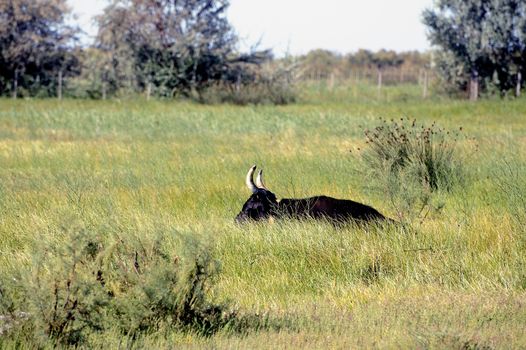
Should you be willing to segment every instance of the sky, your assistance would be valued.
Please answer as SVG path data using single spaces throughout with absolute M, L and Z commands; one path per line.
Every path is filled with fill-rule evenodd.
M 399 51 L 416 50 L 423 51 L 430 47 L 426 37 L 426 30 L 421 21 L 423 9 L 432 7 L 433 0 L 231 0 L 227 15 L 230 22 L 240 38 L 240 49 L 245 50 L 259 42 L 259 49 L 272 48 L 276 56 L 304 54 L 313 49 L 321 48 L 344 54 L 362 48 L 376 51 L 382 48 Z M 108 0 L 67 0 L 77 17 L 76 22 L 88 34 L 82 41 L 87 44 L 98 30 L 91 20 L 92 16 L 101 14 Z

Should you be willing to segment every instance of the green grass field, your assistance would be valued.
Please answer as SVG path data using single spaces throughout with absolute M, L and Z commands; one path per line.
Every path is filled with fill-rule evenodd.
M 286 106 L 203 106 L 190 103 L 134 100 L 106 101 L 0 100 L 0 265 L 4 273 L 32 264 L 31 250 L 38 244 L 60 244 L 68 237 L 65 233 L 70 226 L 85 227 L 104 236 L 194 235 L 209 246 L 222 268 L 210 297 L 217 302 L 226 302 L 241 313 L 264 314 L 283 322 L 287 326 L 251 331 L 241 334 L 221 331 L 209 337 L 166 327 L 143 333 L 132 342 L 114 331 L 90 335 L 89 347 L 187 348 L 447 348 L 478 349 L 526 347 L 526 132 L 526 99 L 481 101 L 477 103 L 449 100 L 421 100 L 398 93 L 382 100 L 345 99 L 343 91 L 333 100 L 312 97 L 316 92 L 310 90 L 312 102 Z M 465 184 L 440 195 L 445 207 L 414 223 L 411 231 L 392 228 L 367 229 L 354 227 L 336 228 L 326 223 L 285 221 L 237 227 L 232 221 L 249 195 L 243 179 L 252 163 L 265 169 L 266 185 L 279 197 L 303 197 L 320 194 L 357 200 L 371 205 L 392 218 L 397 216 L 383 193 L 369 189 L 374 179 L 362 177 L 352 151 L 365 147 L 363 129 L 376 126 L 381 118 L 414 118 L 423 123 L 435 122 L 453 131 L 462 127 L 466 138 L 460 141 L 459 151 L 467 171 Z M 16 339 L 0 339 L 4 347 L 17 347 Z

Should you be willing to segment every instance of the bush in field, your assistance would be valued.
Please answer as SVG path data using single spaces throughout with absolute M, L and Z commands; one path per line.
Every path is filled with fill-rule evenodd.
M 239 65 L 234 73 L 236 75 L 224 81 L 212 85 L 202 91 L 199 95 L 199 101 L 203 103 L 230 103 L 239 105 L 256 104 L 266 104 L 285 105 L 296 101 L 296 93 L 292 79 L 294 66 L 286 67 L 280 64 L 275 64 L 262 67 L 253 67 L 250 69 L 245 65 Z
M 381 125 L 371 130 L 365 130 L 367 149 L 363 154 L 363 159 L 371 168 L 383 171 L 387 166 L 390 174 L 399 174 L 405 170 L 412 171 L 417 180 L 432 191 L 438 190 L 439 188 L 449 190 L 453 184 L 455 175 L 458 170 L 455 157 L 455 147 L 459 133 L 457 132 L 450 136 L 450 132 L 440 128 L 434 123 L 429 128 L 422 125 L 417 125 L 415 120 L 410 123 L 406 122 L 401 117 L 400 122 L 392 120 L 390 123 L 384 120 Z
M 63 343 L 74 344 L 80 341 L 86 329 L 102 329 L 104 313 L 104 308 L 109 305 L 109 297 L 101 284 L 97 282 L 97 264 L 94 243 L 87 242 L 84 231 L 82 230 L 71 234 L 68 242 L 62 245 L 58 244 L 50 244 L 40 247 L 34 253 L 34 258 L 30 268 L 24 269 L 11 276 L 7 274 L 2 276 L 1 284 L 4 289 L 1 314 L 8 312 L 15 321 L 17 312 L 27 312 L 28 318 L 23 324 L 36 342 L 48 337 Z M 19 330 L 11 324 L 6 324 L 4 329 L 15 332 Z
M 112 306 L 116 323 L 120 324 L 123 332 L 145 330 L 163 321 L 182 327 L 205 333 L 213 332 L 222 325 L 223 306 L 210 304 L 207 297 L 212 283 L 219 270 L 218 262 L 213 259 L 208 250 L 201 246 L 195 240 L 187 239 L 182 247 L 171 246 L 160 236 L 150 241 L 144 242 L 139 241 L 126 244 L 117 240 L 110 249 L 111 253 L 104 254 L 102 261 L 105 266 L 114 266 L 114 268 L 105 268 L 102 278 L 112 283 L 108 291 L 112 296 Z
M 388 195 L 391 202 L 396 208 L 401 219 L 416 209 L 419 214 L 423 212 L 425 208 L 430 208 L 436 193 L 440 191 L 450 191 L 462 178 L 462 164 L 456 151 L 457 141 L 460 136 L 461 131 L 451 132 L 439 127 L 434 123 L 430 126 L 418 125 L 415 120 L 411 121 L 402 118 L 398 121 L 391 119 L 391 121 L 383 120 L 380 125 L 371 130 L 365 130 L 366 146 L 361 155 L 362 162 L 369 176 L 380 181 L 380 189 Z
M 165 234 L 154 237 L 119 237 L 103 238 L 80 227 L 65 235 L 64 243 L 46 242 L 37 249 L 34 262 L 29 270 L 16 277 L 17 284 L 10 283 L 14 276 L 2 276 L 0 292 L 2 299 L 0 312 L 15 320 L 22 310 L 28 316 L 3 326 L 3 332 L 36 344 L 43 344 L 49 340 L 56 343 L 78 345 L 83 343 L 91 333 L 118 329 L 124 335 L 134 337 L 139 331 L 156 329 L 160 324 L 166 324 L 203 334 L 209 334 L 226 325 L 233 314 L 224 313 L 224 306 L 212 304 L 208 300 L 209 289 L 218 270 L 218 264 L 206 249 L 193 239 L 180 240 L 168 239 Z
M 296 96 L 294 91 L 291 86 L 277 82 L 267 81 L 241 85 L 225 84 L 220 83 L 206 89 L 200 96 L 200 102 L 208 104 L 225 103 L 230 103 L 238 105 L 257 104 L 266 104 L 283 105 L 295 102 Z

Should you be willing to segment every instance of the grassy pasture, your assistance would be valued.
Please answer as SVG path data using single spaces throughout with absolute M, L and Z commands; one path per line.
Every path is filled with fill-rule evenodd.
M 526 191 L 526 99 L 471 102 L 406 98 L 401 92 L 386 90 L 394 99 L 368 100 L 309 98 L 316 103 L 276 107 L 268 106 L 203 106 L 190 103 L 134 100 L 100 101 L 0 100 L 0 265 L 5 272 L 32 262 L 31 248 L 39 243 L 60 244 L 69 226 L 78 225 L 105 235 L 196 235 L 210 246 L 223 267 L 212 296 L 217 301 L 229 301 L 242 312 L 254 312 L 288 320 L 286 328 L 241 334 L 220 333 L 208 338 L 167 328 L 141 336 L 133 345 L 139 347 L 284 348 L 414 347 L 421 348 L 526 348 L 526 223 L 524 219 Z M 267 186 L 280 197 L 299 197 L 321 194 L 367 202 L 389 216 L 395 216 L 384 194 L 371 191 L 360 173 L 350 152 L 365 147 L 363 129 L 378 125 L 378 118 L 413 118 L 429 124 L 434 121 L 451 130 L 462 127 L 468 137 L 458 146 L 467 170 L 466 185 L 441 195 L 446 207 L 417 223 L 411 233 L 395 228 L 336 228 L 321 222 L 278 222 L 239 227 L 232 222 L 249 194 L 243 182 L 247 169 L 254 163 L 265 169 Z M 91 346 L 123 346 L 122 337 L 115 332 L 91 337 Z M 309 89 L 307 97 L 317 92 Z

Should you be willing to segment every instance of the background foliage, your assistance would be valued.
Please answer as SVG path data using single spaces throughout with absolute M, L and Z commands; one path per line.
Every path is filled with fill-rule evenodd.
M 79 29 L 65 24 L 70 12 L 65 0 L 46 0 L 42 1 L 22 0 L 1 0 L 0 5 L 0 94 L 17 93 L 30 96 L 55 96 L 58 80 L 58 75 L 61 71 L 64 77 L 77 75 L 79 71 L 77 53 L 74 49 L 75 40 Z
M 71 13 L 64 0 L 48 0 L 35 2 L 2 0 L 0 6 L 0 94 L 13 96 L 99 98 L 131 96 L 141 94 L 147 97 L 188 98 L 207 103 L 256 104 L 260 103 L 283 104 L 298 100 L 297 86 L 306 81 L 326 81 L 330 91 L 337 87 L 366 82 L 376 84 L 379 96 L 385 85 L 418 84 L 422 90 L 422 97 L 427 98 L 431 92 L 461 96 L 469 92 L 472 100 L 481 95 L 519 95 L 524 84 L 526 16 L 523 2 L 514 0 L 470 1 L 441 1 L 423 13 L 423 19 L 429 30 L 429 37 L 436 50 L 425 53 L 413 52 L 398 52 L 382 49 L 375 52 L 364 49 L 345 54 L 318 49 L 301 56 L 288 56 L 276 59 L 269 49 L 258 49 L 256 44 L 249 52 L 239 52 L 237 35 L 226 18 L 227 0 L 161 0 L 112 0 L 102 14 L 96 18 L 99 30 L 94 44 L 82 47 L 75 41 L 80 29 L 66 25 Z
M 439 71 L 446 81 L 465 90 L 469 80 L 476 86 L 480 84 L 486 89 L 493 86 L 503 94 L 515 87 L 519 90 L 524 83 L 522 79 L 526 71 L 525 59 L 526 55 L 526 5 L 524 1 L 510 0 L 494 0 L 490 1 L 480 0 L 463 1 L 455 0 L 442 0 L 437 3 L 436 9 L 429 9 L 424 12 L 424 23 L 429 27 L 431 43 L 443 50 L 438 57 L 438 65 Z

